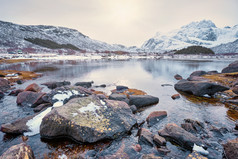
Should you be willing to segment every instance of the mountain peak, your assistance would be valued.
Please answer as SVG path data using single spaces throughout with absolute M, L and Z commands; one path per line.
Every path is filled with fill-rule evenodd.
M 182 27 L 183 28 L 216 28 L 216 25 L 210 20 L 203 20 L 201 21 L 193 22 L 189 24 Z

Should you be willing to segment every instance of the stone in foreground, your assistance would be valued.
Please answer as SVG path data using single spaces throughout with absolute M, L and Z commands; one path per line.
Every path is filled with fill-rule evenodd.
M 159 98 L 153 96 L 147 95 L 132 95 L 130 96 L 129 97 L 129 103 L 130 105 L 134 105 L 138 108 L 137 109 L 148 106 L 156 104 L 159 102 Z
M 235 61 L 227 66 L 227 67 L 222 70 L 222 73 L 229 73 L 238 72 L 238 60 L 236 61 Z
M 41 137 L 45 138 L 49 138 L 60 137 L 60 136 L 73 138 L 75 140 L 81 142 L 86 142 L 91 143 L 106 139 L 114 139 L 130 131 L 131 127 L 136 124 L 136 120 L 129 106 L 125 102 L 119 101 L 107 100 L 103 101 L 95 96 L 90 96 L 88 97 L 71 99 L 68 103 L 60 107 L 54 109 L 43 118 L 40 128 L 40 133 Z
M 238 138 L 236 138 L 236 139 L 228 141 L 227 143 L 223 145 L 225 154 L 226 156 L 226 158 L 231 159 L 238 159 Z
M 11 147 L 5 152 L 0 156 L 0 159 L 33 159 L 35 158 L 32 150 L 30 146 L 29 146 L 24 143 L 20 143 L 22 144 L 15 145 Z

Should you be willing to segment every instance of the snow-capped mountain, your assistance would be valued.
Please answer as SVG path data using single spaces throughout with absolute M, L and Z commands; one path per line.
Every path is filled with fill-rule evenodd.
M 52 50 L 35 43 L 30 42 L 28 39 L 35 40 L 33 39 L 47 40 L 51 42 L 56 43 L 60 45 L 68 45 L 73 46 L 77 48 L 82 51 L 82 50 L 89 51 L 101 51 L 99 52 L 106 51 L 135 51 L 139 48 L 132 47 L 128 48 L 122 45 L 117 45 L 115 44 L 111 45 L 100 41 L 94 40 L 76 30 L 63 27 L 48 26 L 42 25 L 20 25 L 7 22 L 0 21 L 0 48 L 4 49 L 13 48 L 23 49 L 26 48 L 32 48 L 36 50 L 44 49 Z M 39 42 L 42 43 L 42 41 Z
M 217 28 L 215 24 L 212 21 L 208 20 L 204 20 L 197 22 L 193 22 L 187 25 L 181 27 L 180 29 L 172 31 L 166 34 L 158 33 L 152 38 L 148 40 L 143 44 L 141 48 L 149 52 L 160 52 L 162 53 L 166 51 L 176 50 L 184 48 L 189 46 L 198 45 L 210 48 L 214 48 L 215 53 L 220 53 L 222 52 L 217 49 L 216 48 L 215 50 L 216 46 L 221 46 L 218 48 L 222 48 L 223 44 L 225 44 L 233 42 L 238 39 L 238 24 L 233 27 Z M 238 48 L 237 44 L 235 47 Z

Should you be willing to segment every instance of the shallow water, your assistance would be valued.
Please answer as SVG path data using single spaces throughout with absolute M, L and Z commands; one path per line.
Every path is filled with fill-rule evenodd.
M 0 66 L 1 70 L 7 70 L 11 69 L 15 70 L 32 71 L 39 70 L 43 75 L 43 76 L 32 81 L 28 81 L 21 85 L 15 85 L 16 88 L 24 88 L 34 82 L 38 84 L 51 81 L 69 81 L 73 84 L 80 81 L 94 81 L 94 85 L 106 84 L 108 86 L 104 89 L 99 87 L 98 90 L 104 91 L 109 94 L 111 89 L 115 89 L 115 85 L 123 85 L 145 91 L 147 94 L 159 97 L 159 104 L 147 108 L 143 111 L 137 113 L 142 120 L 146 118 L 150 112 L 157 110 L 164 110 L 168 112 L 168 117 L 164 119 L 154 126 L 148 129 L 155 133 L 167 123 L 175 123 L 179 125 L 187 118 L 193 119 L 203 122 L 208 122 L 212 125 L 218 128 L 225 127 L 231 130 L 234 126 L 234 120 L 238 117 L 237 112 L 230 110 L 223 104 L 194 98 L 188 98 L 185 96 L 177 100 L 172 100 L 170 95 L 177 94 L 173 86 L 160 86 L 163 84 L 169 84 L 174 85 L 177 81 L 172 77 L 176 74 L 179 74 L 186 78 L 195 70 L 199 70 L 210 71 L 215 70 L 220 71 L 232 61 L 227 61 L 223 62 L 219 61 L 186 61 L 164 60 L 139 60 L 117 61 L 100 60 L 90 61 L 66 61 L 45 61 L 29 62 L 18 64 L 8 64 Z M 62 154 L 70 154 L 82 152 L 83 153 L 85 149 L 100 148 L 105 144 L 100 143 L 96 145 L 81 145 L 71 141 L 59 139 L 54 141 L 41 141 L 39 133 L 38 135 L 30 137 L 27 142 L 32 148 L 37 158 L 43 158 L 44 155 L 53 157 Z M 0 124 L 11 122 L 19 118 L 32 114 L 34 114 L 31 108 L 20 107 L 16 105 L 16 97 L 6 96 L 1 100 L 0 107 Z M 21 139 L 19 136 L 15 137 L 6 135 L 0 132 L 0 155 L 8 148 L 13 145 L 20 143 Z M 167 144 L 169 148 L 174 150 L 171 154 L 171 156 L 176 154 L 180 157 L 188 153 L 171 144 Z M 234 135 L 229 134 L 223 138 L 224 141 L 229 138 L 234 138 Z M 136 138 L 134 137 L 126 137 L 128 141 L 135 142 Z M 50 90 L 43 86 L 43 92 L 49 92 Z

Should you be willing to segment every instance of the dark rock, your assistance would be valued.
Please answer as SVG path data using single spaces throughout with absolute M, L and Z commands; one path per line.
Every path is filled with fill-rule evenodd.
M 175 88 L 177 91 L 181 91 L 186 93 L 191 94 L 198 96 L 203 96 L 207 94 L 211 96 L 212 95 L 213 95 L 217 92 L 222 92 L 228 90 L 229 90 L 229 88 L 215 83 L 202 81 L 194 81 L 180 80 L 179 82 L 175 84 Z
M 50 103 L 44 103 L 39 105 L 32 110 L 35 112 L 39 112 L 46 108 L 50 107 L 51 106 L 53 105 Z
M 16 89 L 18 90 L 14 90 L 9 93 L 9 95 L 14 96 L 16 96 L 20 93 L 24 91 L 23 89 Z
M 24 91 L 29 91 L 36 92 L 40 92 L 42 88 L 38 87 L 40 86 L 35 83 L 32 84 L 30 84 L 30 85 L 26 87 Z
M 177 74 L 173 77 L 177 80 L 182 80 L 183 78 L 181 75 Z
M 6 80 L 2 78 L 0 78 L 0 91 L 5 92 L 10 88 L 10 86 L 8 80 Z
M 29 146 L 24 143 L 20 143 L 22 144 L 15 145 L 11 147 L 5 152 L 0 156 L 0 159 L 35 159 L 34 154 L 30 146 Z
M 1 100 L 4 96 L 4 94 L 1 90 L 0 92 L 0 98 Z
M 233 140 L 229 140 L 226 144 L 223 145 L 224 149 L 224 152 L 227 159 L 238 159 L 238 150 L 237 152 L 238 148 L 238 138 L 237 138 Z
M 16 83 L 19 84 L 23 84 L 25 82 L 22 80 L 17 80 Z
M 0 74 L 0 77 L 5 77 L 5 75 Z
M 116 86 L 116 90 L 119 91 L 123 91 L 127 89 L 130 89 L 126 86 Z
M 195 71 L 189 75 L 191 76 L 189 77 L 194 76 L 201 76 L 207 74 L 207 72 L 205 71 L 199 70 L 200 71 Z
M 79 82 L 75 83 L 75 86 L 80 86 L 85 88 L 89 88 L 93 86 L 91 85 L 95 82 L 92 81 L 90 82 Z
M 193 150 L 192 149 L 194 145 L 194 144 L 199 145 L 203 144 L 202 143 L 202 140 L 201 140 L 192 134 L 193 133 L 188 132 L 182 128 L 176 125 L 176 124 L 170 123 L 172 124 L 167 124 L 164 129 L 159 131 L 159 135 L 160 135 L 171 140 L 176 143 L 182 147 L 183 147 L 189 150 Z
M 166 117 L 167 116 L 167 112 L 165 111 L 153 111 L 155 112 L 151 112 L 146 119 L 148 126 L 151 126 L 159 122 L 159 120 L 160 120 Z
M 224 68 L 222 71 L 222 73 L 229 73 L 238 72 L 238 60 L 228 65 L 228 67 Z
M 131 105 L 130 108 L 133 114 L 135 114 L 137 111 L 137 107 L 135 105 Z
M 28 116 L 24 118 L 20 119 L 17 120 L 11 123 L 8 123 L 1 125 L 1 131 L 5 133 L 12 134 L 24 134 L 22 133 L 30 131 L 27 125 L 26 124 L 28 121 L 29 120 L 35 117 L 38 114 L 33 114 L 35 115 Z
M 144 128 L 142 128 L 139 130 L 139 134 L 138 143 L 141 145 L 146 145 L 153 146 L 153 134 L 148 130 Z
M 126 95 L 116 94 L 111 94 L 109 97 L 109 99 L 114 100 L 123 101 L 127 103 L 128 104 L 129 104 L 129 100 Z
M 86 142 L 91 143 L 99 141 L 105 139 L 113 139 L 117 138 L 130 131 L 132 127 L 136 124 L 136 120 L 129 107 L 126 103 L 121 101 L 107 100 L 103 102 L 99 100 L 96 96 L 90 96 L 88 97 L 80 98 L 76 98 L 72 99 L 62 107 L 55 108 L 43 118 L 40 128 L 40 134 L 42 138 L 54 138 L 59 136 L 63 136 L 72 138 L 77 141 L 82 142 Z
M 159 102 L 159 98 L 148 95 L 130 95 L 129 98 L 129 103 L 130 105 L 134 105 L 138 108 L 137 109 L 148 106 L 156 104 Z
M 156 134 L 155 136 L 154 134 L 153 140 L 155 144 L 159 147 L 161 146 L 165 146 L 166 145 L 166 141 L 165 138 L 162 137 Z
M 171 152 L 168 148 L 164 146 L 159 146 L 161 147 L 157 148 L 157 151 L 162 154 L 165 155 L 166 155 L 166 154 Z
M 201 155 L 197 152 L 195 151 L 194 151 L 185 158 L 187 159 L 208 159 L 208 158 Z
M 162 157 L 156 156 L 153 154 L 143 154 L 141 158 L 142 159 L 162 159 Z
M 174 86 L 171 84 L 161 84 L 162 87 L 169 86 Z
M 180 95 L 179 94 L 175 94 L 170 97 L 173 99 L 173 100 L 181 98 L 180 97 Z
M 44 102 L 42 98 L 45 94 L 46 93 L 40 93 L 28 91 L 24 91 L 24 92 L 19 93 L 17 97 L 17 104 L 22 106 L 26 106 L 35 107 L 38 105 L 43 103 Z
M 50 89 L 56 89 L 54 88 L 65 86 L 70 85 L 72 84 L 68 81 L 65 81 L 61 82 L 47 82 L 40 85 L 45 85 L 46 86 Z
M 236 120 L 235 125 L 235 130 L 238 130 L 238 120 Z
M 99 87 L 105 88 L 106 86 L 106 84 L 101 84 L 103 85 L 95 86 L 96 88 Z
M 233 87 L 232 91 L 234 91 L 232 92 L 238 95 L 238 85 L 235 85 L 237 86 Z
M 193 133 L 197 133 L 203 131 L 204 127 L 204 124 L 198 121 L 190 119 L 185 119 L 184 121 L 186 122 L 183 124 L 181 124 L 181 127 L 187 131 Z

